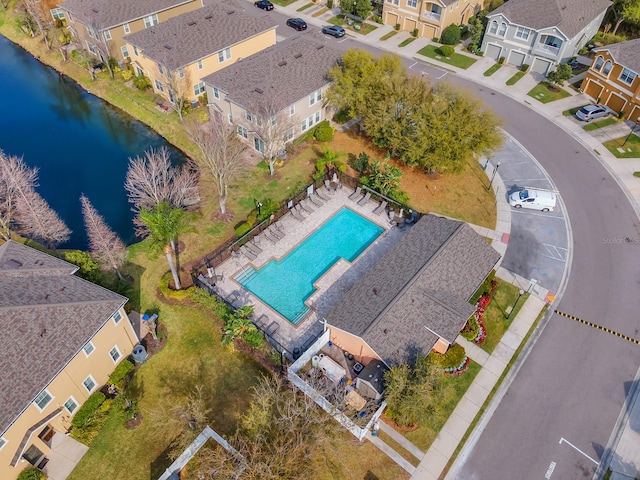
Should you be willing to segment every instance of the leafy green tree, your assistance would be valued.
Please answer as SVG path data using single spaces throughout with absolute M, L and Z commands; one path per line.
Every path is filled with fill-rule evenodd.
M 18 475 L 18 480 L 44 480 L 48 477 L 45 473 L 39 470 L 35 467 L 29 467 L 21 472 L 19 476 Z
M 374 189 L 386 196 L 390 195 L 394 191 L 399 187 L 399 181 L 403 174 L 401 170 L 393 165 L 389 164 L 390 157 L 388 154 L 383 161 L 377 160 L 370 164 L 371 173 L 369 175 L 369 185 Z
M 89 253 L 77 250 L 69 251 L 64 253 L 64 259 L 69 262 L 79 267 L 77 274 L 82 278 L 94 283 L 99 283 L 101 278 L 100 271 L 100 266 Z
M 614 0 L 611 10 L 615 20 L 615 25 L 612 34 L 615 35 L 621 24 L 625 21 L 636 23 L 640 23 L 640 0 Z
M 442 34 L 440 39 L 443 44 L 448 45 L 455 45 L 459 43 L 461 39 L 461 34 L 459 26 L 455 24 L 451 24 L 443 30 Z
M 562 63 L 557 66 L 556 70 L 552 71 L 547 75 L 547 79 L 552 83 L 559 86 L 563 86 L 565 82 L 571 78 L 573 74 L 570 65 Z
M 152 258 L 157 258 L 162 251 L 165 254 L 174 280 L 176 289 L 181 289 L 181 286 L 175 264 L 173 260 L 173 254 L 176 253 L 176 242 L 179 235 L 196 231 L 192 224 L 194 220 L 194 215 L 179 208 L 172 208 L 168 202 L 163 201 L 151 209 L 142 207 L 140 211 L 140 219 L 145 224 L 149 231 L 148 255 Z
M 254 312 L 254 305 L 246 305 L 237 309 L 229 316 L 226 322 L 222 338 L 222 343 L 228 347 L 233 348 L 233 341 L 238 338 L 242 338 L 250 332 L 257 330 L 253 323 L 251 318 Z
M 356 0 L 355 13 L 358 17 L 362 18 L 363 20 L 369 17 L 373 9 L 372 5 L 370 0 Z

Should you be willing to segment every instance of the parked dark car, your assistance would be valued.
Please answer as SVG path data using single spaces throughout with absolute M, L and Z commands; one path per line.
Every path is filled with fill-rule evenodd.
M 274 9 L 274 6 L 270 1 L 266 0 L 259 0 L 254 3 L 255 6 L 261 9 L 265 10 L 270 11 Z
M 581 108 L 576 112 L 576 117 L 580 120 L 588 122 L 592 120 L 610 115 L 612 112 L 608 107 L 601 105 L 595 104 L 597 105 L 588 105 Z
M 293 19 L 288 19 L 286 22 L 287 26 L 289 26 L 293 28 L 298 31 L 306 30 L 307 29 L 307 25 L 305 21 L 299 18 L 291 18 Z
M 322 29 L 322 33 L 334 36 L 335 38 L 339 38 L 345 35 L 345 29 L 339 26 L 330 25 L 332 26 L 324 26 Z

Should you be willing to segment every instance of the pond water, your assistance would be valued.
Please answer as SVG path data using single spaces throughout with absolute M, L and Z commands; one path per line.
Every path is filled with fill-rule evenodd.
M 136 240 L 133 232 L 132 215 L 123 185 L 129 158 L 140 155 L 150 147 L 166 146 L 171 149 L 174 162 L 182 161 L 183 157 L 162 138 L 144 125 L 83 90 L 74 82 L 34 59 L 29 53 L 0 36 L 0 147 L 6 154 L 22 156 L 27 165 L 39 168 L 39 186 L 37 190 L 73 231 L 71 238 L 62 248 L 85 248 L 87 244 L 79 198 L 84 193 L 110 226 L 128 244 Z

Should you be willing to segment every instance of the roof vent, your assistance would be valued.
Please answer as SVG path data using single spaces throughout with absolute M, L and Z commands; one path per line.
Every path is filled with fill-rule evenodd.
M 294 59 L 295 58 L 297 59 L 302 57 L 302 53 L 298 53 L 294 55 Z
M 318 50 L 320 50 L 324 48 L 324 45 L 317 45 L 316 48 Z
M 170 50 L 172 49 L 172 46 L 167 44 L 165 44 L 164 47 L 165 49 Z
M 4 266 L 9 269 L 16 269 L 22 267 L 23 264 L 20 262 L 14 259 L 10 259 L 5 262 Z
M 92 8 L 92 12 L 97 13 L 99 13 L 99 10 L 96 8 Z
M 236 12 L 233 10 L 225 12 L 228 14 L 226 15 L 230 15 Z
M 279 62 L 278 63 L 277 65 L 281 67 L 287 65 L 287 62 L 284 60 L 283 60 Z
M 260 88 L 255 88 L 255 92 L 259 94 L 263 94 L 265 92 Z
M 206 15 L 204 18 L 207 20 L 209 20 L 213 18 L 213 16 L 209 14 L 210 15 Z
M 191 21 L 187 23 L 188 26 L 192 26 L 196 25 L 196 22 L 195 21 Z

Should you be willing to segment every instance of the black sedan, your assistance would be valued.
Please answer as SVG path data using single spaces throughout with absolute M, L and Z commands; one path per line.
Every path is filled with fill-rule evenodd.
M 287 26 L 289 26 L 293 28 L 298 31 L 306 30 L 307 29 L 307 25 L 305 21 L 299 18 L 291 18 L 293 19 L 288 19 L 286 22 Z
M 335 38 L 339 38 L 345 35 L 345 29 L 339 26 L 330 25 L 332 26 L 324 26 L 322 29 L 322 33 L 334 36 Z
M 265 10 L 270 11 L 274 9 L 274 6 L 270 1 L 266 0 L 259 0 L 254 3 L 255 6 L 261 9 Z

